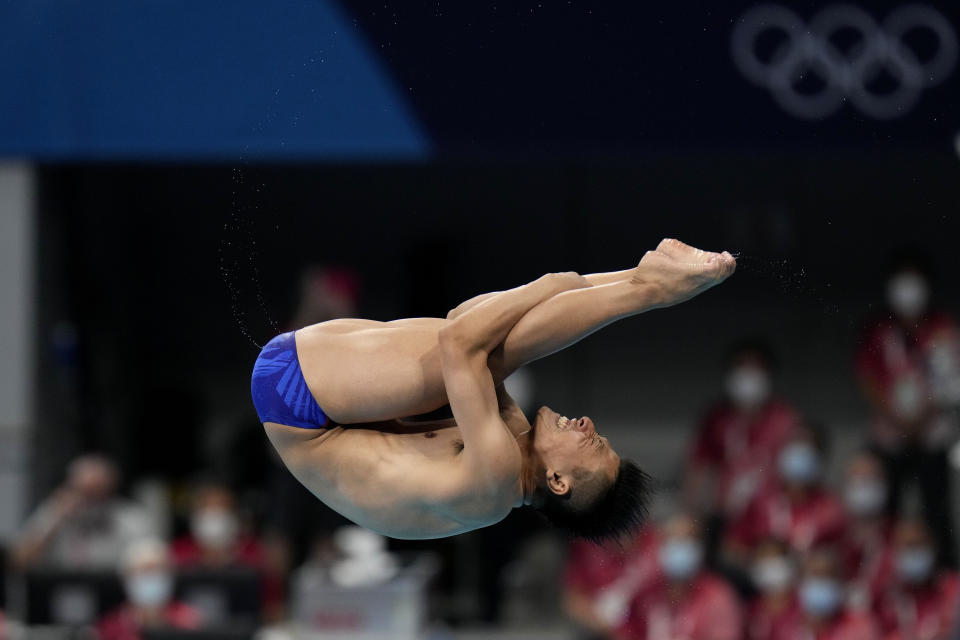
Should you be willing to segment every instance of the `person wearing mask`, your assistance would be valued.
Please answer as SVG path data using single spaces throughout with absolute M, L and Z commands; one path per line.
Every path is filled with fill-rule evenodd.
M 724 396 L 704 417 L 691 450 L 683 490 L 684 502 L 689 510 L 702 516 L 712 516 L 718 529 L 726 521 L 736 518 L 756 495 L 769 483 L 775 457 L 799 421 L 798 411 L 773 393 L 774 356 L 767 344 L 756 340 L 745 340 L 734 346 L 727 357 L 723 382 Z
M 631 603 L 629 616 L 625 624 L 615 630 L 614 637 L 620 640 L 673 640 L 680 638 L 687 640 L 739 640 L 743 634 L 743 617 L 740 603 L 733 589 L 725 580 L 706 569 L 703 564 L 704 550 L 700 527 L 694 519 L 687 515 L 676 515 L 663 525 L 657 557 L 660 567 L 661 575 L 656 585 L 637 595 Z
M 282 612 L 284 593 L 282 576 L 273 570 L 264 545 L 254 536 L 245 531 L 236 503 L 235 495 L 229 487 L 215 482 L 203 483 L 195 489 L 189 523 L 191 532 L 172 543 L 173 560 L 178 567 L 207 569 L 211 570 L 244 567 L 255 569 L 262 573 L 263 584 L 264 612 L 267 619 L 276 619 Z
M 629 612 L 630 601 L 656 584 L 660 574 L 660 566 L 657 560 L 659 537 L 656 527 L 646 526 L 635 534 L 625 536 L 622 541 L 599 545 L 577 538 L 570 542 L 564 572 L 564 608 L 568 616 L 581 627 L 596 637 L 609 637 L 612 631 L 624 623 Z
M 856 357 L 856 366 L 863 389 L 873 408 L 871 443 L 883 454 L 890 482 L 890 510 L 892 515 L 897 515 L 904 486 L 915 478 L 919 488 L 928 525 L 934 533 L 939 553 L 950 566 L 957 566 L 956 545 L 953 537 L 948 450 L 957 439 L 960 402 L 960 330 L 954 318 L 932 306 L 932 270 L 923 255 L 905 253 L 893 258 L 886 279 L 886 309 L 882 317 L 872 322 L 862 337 Z
M 879 631 L 869 613 L 846 607 L 846 589 L 842 577 L 838 554 L 833 547 L 817 547 L 806 553 L 802 575 L 797 588 L 797 607 L 776 625 L 771 635 L 771 640 L 879 640 Z
M 934 542 L 924 521 L 915 518 L 898 521 L 894 535 L 894 568 L 888 589 L 882 594 L 877 607 L 878 615 L 888 640 L 946 640 L 957 622 L 960 608 L 960 576 L 956 571 L 942 568 L 938 566 Z
M 797 605 L 795 594 L 796 576 L 797 572 L 794 559 L 787 543 L 777 538 L 769 537 L 762 540 L 754 550 L 750 567 L 750 579 L 757 594 L 750 600 L 747 610 L 746 637 L 750 640 L 771 640 L 774 630 L 788 616 L 793 614 Z
M 796 428 L 777 456 L 775 464 L 778 479 L 755 498 L 728 530 L 726 541 L 726 558 L 737 565 L 743 566 L 752 549 L 765 537 L 773 536 L 785 540 L 794 551 L 801 553 L 819 544 L 838 541 L 844 532 L 845 516 L 842 503 L 824 487 L 825 447 L 821 431 L 806 425 Z
M 123 551 L 132 541 L 157 533 L 155 525 L 144 508 L 117 496 L 118 471 L 111 459 L 98 455 L 85 455 L 74 460 L 69 466 L 65 483 L 40 505 L 28 519 L 11 552 L 10 561 L 15 569 L 23 570 L 39 564 L 62 569 L 117 569 Z
M 171 629 L 195 630 L 203 626 L 200 613 L 188 605 L 174 600 L 174 581 L 172 564 L 168 548 L 164 543 L 156 539 L 144 539 L 133 543 L 126 549 L 121 567 L 121 575 L 127 601 L 122 607 L 108 614 L 96 624 L 98 640 L 140 640 L 143 630 Z
M 847 517 L 847 527 L 840 547 L 843 563 L 850 583 L 849 604 L 866 610 L 871 609 L 876 598 L 889 577 L 892 566 L 892 522 L 886 511 L 888 486 L 882 461 L 872 450 L 860 450 L 848 460 L 843 490 L 843 499 Z

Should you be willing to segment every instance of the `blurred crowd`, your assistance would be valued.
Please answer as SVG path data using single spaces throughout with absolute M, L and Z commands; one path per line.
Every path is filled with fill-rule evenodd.
M 829 428 L 801 414 L 773 385 L 778 366 L 770 349 L 760 341 L 746 340 L 732 348 L 725 364 L 722 399 L 704 415 L 691 446 L 673 509 L 637 535 L 600 547 L 581 542 L 571 542 L 564 578 L 566 611 L 591 635 L 599 638 L 663 640 L 945 640 L 959 633 L 960 592 L 949 458 L 957 437 L 960 402 L 960 329 L 953 318 L 933 307 L 931 270 L 920 257 L 905 254 L 894 259 L 886 276 L 886 310 L 867 327 L 855 353 L 855 368 L 872 411 L 871 425 L 854 454 L 831 459 Z M 836 482 L 828 482 L 830 465 L 840 470 Z
M 950 452 L 957 442 L 960 401 L 960 328 L 950 316 L 936 309 L 931 272 L 920 257 L 904 255 L 893 262 L 886 276 L 885 310 L 866 327 L 851 366 L 858 376 L 873 415 L 856 451 L 842 457 L 833 452 L 830 427 L 802 414 L 776 382 L 780 364 L 764 341 L 749 338 L 732 346 L 724 362 L 721 399 L 705 413 L 688 448 L 682 476 L 674 491 L 663 489 L 664 510 L 637 534 L 601 546 L 570 540 L 563 557 L 561 593 L 531 587 L 530 598 L 551 597 L 585 637 L 625 640 L 960 640 L 960 580 L 952 508 Z M 326 629 L 378 628 L 416 630 L 424 614 L 410 594 L 422 592 L 437 567 L 411 570 L 409 560 L 379 536 L 355 527 L 321 505 L 281 469 L 259 504 L 225 468 L 212 469 L 183 486 L 124 497 L 119 469 L 110 458 L 92 453 L 73 460 L 62 483 L 31 514 L 5 557 L 15 587 L 7 596 L 27 623 L 83 625 L 102 640 L 147 640 L 150 630 L 250 629 L 296 618 Z M 505 523 L 464 539 L 471 547 L 481 619 L 497 621 L 504 583 L 524 581 L 511 559 L 532 525 Z M 319 268 L 306 271 L 291 327 L 354 314 L 359 283 L 348 270 Z M 529 378 L 515 378 L 517 397 L 529 396 Z M 356 589 L 385 585 L 391 589 L 358 597 Z M 429 541 L 442 556 L 442 541 Z

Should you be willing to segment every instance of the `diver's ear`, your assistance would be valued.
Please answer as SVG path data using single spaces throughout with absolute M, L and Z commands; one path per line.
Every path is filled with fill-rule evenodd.
M 564 475 L 558 473 L 551 469 L 546 470 L 547 484 L 551 491 L 556 495 L 561 496 L 565 495 L 570 491 L 570 487 Z

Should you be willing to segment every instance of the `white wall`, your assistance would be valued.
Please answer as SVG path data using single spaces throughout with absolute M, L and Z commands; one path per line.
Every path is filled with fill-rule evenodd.
M 33 343 L 34 317 L 34 181 L 31 166 L 18 163 L 0 163 L 0 539 L 7 539 L 15 532 L 21 520 L 26 488 L 26 458 L 28 433 L 33 423 L 32 409 L 34 372 Z

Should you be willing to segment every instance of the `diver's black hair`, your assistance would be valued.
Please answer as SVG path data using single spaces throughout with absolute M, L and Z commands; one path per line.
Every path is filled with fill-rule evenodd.
M 622 536 L 636 531 L 646 522 L 653 486 L 652 478 L 630 460 L 621 460 L 615 481 L 605 489 L 599 484 L 605 482 L 599 473 L 583 474 L 571 488 L 565 495 L 557 495 L 548 490 L 543 492 L 542 501 L 536 509 L 551 525 L 574 537 L 582 538 L 597 544 L 619 540 Z M 598 496 L 581 504 L 583 495 L 596 495 Z

